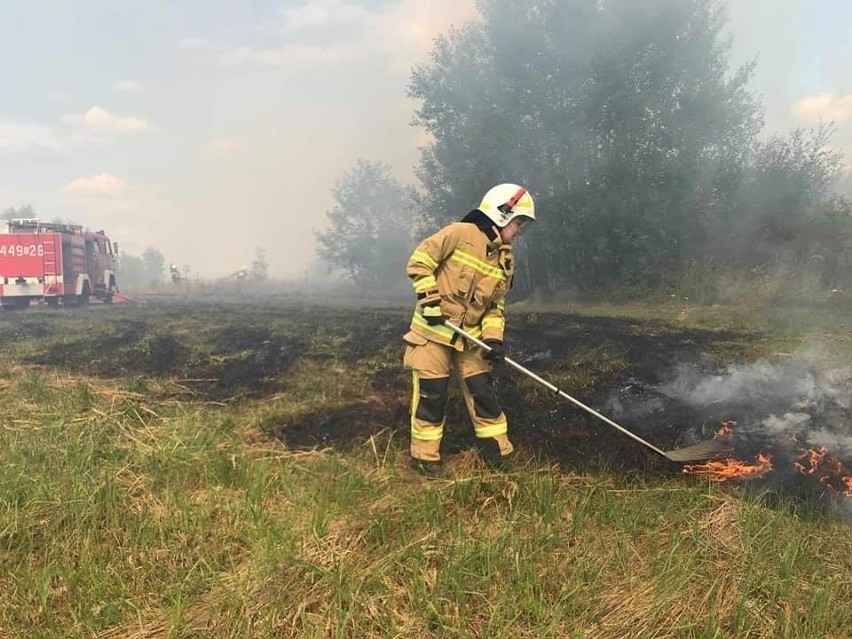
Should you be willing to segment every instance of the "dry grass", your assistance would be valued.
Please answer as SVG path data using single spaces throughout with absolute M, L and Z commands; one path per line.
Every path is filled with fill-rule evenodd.
M 406 469 L 406 435 L 383 423 L 349 445 L 298 449 L 269 436 L 265 424 L 284 419 L 294 426 L 324 407 L 330 411 L 350 405 L 349 392 L 376 399 L 375 374 L 388 354 L 381 352 L 350 363 L 328 352 L 296 361 L 277 395 L 218 402 L 194 395 L 172 377 L 108 379 L 65 368 L 7 364 L 0 371 L 0 614 L 0 636 L 132 638 L 199 637 L 419 637 L 596 638 L 848 637 L 852 621 L 852 540 L 847 522 L 802 515 L 786 504 L 767 504 L 757 496 L 674 477 L 568 472 L 545 460 L 532 459 L 508 476 L 489 471 L 471 450 L 450 459 L 448 480 L 428 482 Z M 615 355 L 601 365 L 618 366 Z

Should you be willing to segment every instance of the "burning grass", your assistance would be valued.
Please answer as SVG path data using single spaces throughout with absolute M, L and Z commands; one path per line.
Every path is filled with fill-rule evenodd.
M 713 461 L 702 464 L 688 464 L 683 467 L 683 472 L 687 474 L 696 475 L 708 478 L 711 482 L 725 482 L 734 479 L 750 479 L 763 477 L 772 470 L 771 456 L 759 453 L 751 463 L 729 458 L 722 461 Z
M 624 463 L 621 453 L 642 454 L 572 415 L 549 397 L 526 396 L 524 383 L 507 377 L 501 383 L 524 448 L 526 464 L 510 475 L 494 474 L 473 453 L 463 427 L 451 426 L 448 480 L 429 483 L 409 471 L 406 464 L 405 375 L 398 368 L 397 329 L 405 326 L 403 312 L 376 312 L 370 323 L 379 337 L 349 322 L 350 313 L 287 307 L 155 313 L 149 304 L 135 319 L 119 312 L 67 324 L 53 341 L 78 344 L 77 355 L 49 365 L 31 363 L 50 349 L 50 335 L 16 343 L 0 372 L 0 590 L 0 636 L 135 638 L 177 637 L 482 636 L 525 637 L 844 637 L 852 623 L 846 602 L 852 600 L 852 546 L 847 522 L 799 515 L 794 504 L 734 490 L 724 483 L 689 481 L 646 456 L 641 464 Z M 83 348 L 89 333 L 109 334 L 127 320 L 140 321 L 130 342 L 133 349 L 149 334 L 178 335 L 188 362 L 206 353 L 249 353 L 255 340 L 301 345 L 299 353 L 280 367 L 257 368 L 269 387 L 236 380 L 225 394 L 219 382 L 189 383 L 185 368 L 163 372 L 109 369 L 95 342 Z M 548 356 L 530 363 L 577 380 L 586 375 L 589 395 L 635 365 L 636 348 L 614 331 L 602 356 L 570 360 L 577 342 L 559 341 Z M 790 457 L 809 478 L 835 467 L 831 452 L 814 448 L 814 456 Z M 527 354 L 545 351 L 531 333 L 522 333 L 514 346 Z M 42 312 L 15 321 L 46 322 Z M 599 453 L 594 464 L 580 459 L 588 450 Z M 242 323 L 251 328 L 244 337 L 233 329 Z
M 777 472 L 788 475 L 794 472 L 809 482 L 811 488 L 821 487 L 823 496 L 829 499 L 839 498 L 838 506 L 842 509 L 847 506 L 846 498 L 852 498 L 852 471 L 848 470 L 843 460 L 832 454 L 826 446 L 815 448 L 802 448 L 798 446 L 800 437 L 795 434 L 788 434 L 785 448 L 796 447 L 797 451 L 791 454 L 787 452 L 787 468 L 778 468 Z M 720 483 L 748 481 L 764 479 L 777 470 L 773 467 L 773 454 L 761 451 L 754 455 L 753 461 L 730 458 L 699 464 L 687 464 L 683 466 L 682 473 L 705 478 L 711 482 Z M 716 438 L 730 440 L 735 437 L 736 421 L 724 421 L 716 433 Z

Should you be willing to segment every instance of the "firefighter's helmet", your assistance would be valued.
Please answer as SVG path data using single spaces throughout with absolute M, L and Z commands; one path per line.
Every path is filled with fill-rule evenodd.
M 487 192 L 478 208 L 499 227 L 503 228 L 516 217 L 523 217 L 530 221 L 535 221 L 534 203 L 532 197 L 523 187 L 510 183 L 505 183 L 493 187 Z

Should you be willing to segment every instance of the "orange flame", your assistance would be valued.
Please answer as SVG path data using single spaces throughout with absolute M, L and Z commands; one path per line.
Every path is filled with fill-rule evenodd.
M 823 463 L 828 453 L 827 447 L 821 447 L 817 450 L 810 449 L 801 451 L 796 457 L 797 461 L 794 463 L 794 467 L 802 474 L 813 475 Z M 807 461 L 807 465 L 801 462 Z
M 750 478 L 761 477 L 772 470 L 771 456 L 762 452 L 755 456 L 754 464 L 729 458 L 723 461 L 712 461 L 704 464 L 686 465 L 683 469 L 683 473 L 705 476 L 711 481 L 722 482 L 737 478 Z
M 845 467 L 840 459 L 832 455 L 825 446 L 814 449 L 801 450 L 796 456 L 793 465 L 796 471 L 803 475 L 815 477 L 828 490 L 852 498 L 852 474 Z M 687 465 L 683 466 L 683 473 L 707 477 L 712 482 L 723 482 L 733 479 L 749 479 L 762 477 L 773 470 L 771 455 L 761 451 L 754 459 L 754 463 L 729 458 L 722 461 L 713 461 L 702 464 Z M 724 420 L 714 435 L 714 439 L 732 436 L 737 422 L 733 420 Z M 799 443 L 796 434 L 792 432 L 789 436 L 790 442 Z
M 800 474 L 817 476 L 821 484 L 831 491 L 836 492 L 852 497 L 852 475 L 848 474 L 842 461 L 838 458 L 831 455 L 826 447 L 821 447 L 815 450 L 811 449 L 803 450 L 798 454 L 794 466 Z

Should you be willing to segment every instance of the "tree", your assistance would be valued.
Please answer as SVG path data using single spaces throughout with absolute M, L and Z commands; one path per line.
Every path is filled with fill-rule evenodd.
M 343 270 L 352 278 L 377 287 L 386 288 L 405 280 L 403 276 L 405 264 L 412 248 L 410 234 L 413 221 L 411 201 L 406 191 L 390 174 L 390 169 L 386 164 L 359 159 L 354 167 L 345 172 L 333 189 L 335 207 L 326 213 L 331 225 L 328 230 L 315 233 L 319 244 L 317 251 L 319 256 L 334 266 Z
M 255 253 L 255 258 L 252 263 L 250 274 L 251 279 L 257 281 L 264 281 L 268 279 L 268 264 L 265 250 L 258 246 Z
M 440 223 L 456 217 L 495 183 L 510 181 L 526 185 L 536 198 L 539 223 L 527 239 L 538 286 L 573 284 L 589 288 L 613 284 L 647 283 L 700 249 L 713 229 L 735 216 L 734 200 L 752 141 L 762 124 L 759 106 L 745 89 L 753 64 L 729 74 L 724 5 L 718 0 L 608 0 L 602 4 L 592 0 L 478 0 L 482 19 L 437 39 L 430 62 L 414 69 L 408 95 L 423 102 L 414 120 L 435 139 L 423 152 L 417 174 L 423 186 L 418 212 L 436 211 Z
M 150 281 L 146 274 L 146 269 L 143 260 L 138 256 L 122 253 L 119 258 L 118 265 L 118 280 L 120 286 L 136 284 L 143 284 Z
M 163 281 L 165 260 L 164 257 L 160 251 L 151 247 L 147 247 L 143 252 L 141 257 L 145 279 L 153 285 L 158 285 Z
M 741 187 L 739 215 L 726 233 L 721 233 L 728 258 L 743 259 L 748 263 L 759 262 L 772 257 L 778 250 L 799 243 L 799 252 L 808 250 L 797 239 L 804 240 L 811 233 L 804 227 L 811 227 L 816 211 L 826 212 L 818 217 L 829 219 L 841 217 L 848 204 L 844 197 L 830 198 L 830 188 L 842 174 L 842 154 L 830 148 L 829 143 L 835 127 L 828 125 L 822 125 L 813 130 L 797 129 L 788 135 L 774 134 L 754 144 L 750 161 Z
M 821 125 L 811 130 L 797 129 L 787 135 L 775 134 L 754 144 L 751 157 L 741 185 L 737 216 L 727 228 L 719 228 L 717 235 L 719 241 L 712 253 L 724 258 L 724 262 L 742 267 L 773 265 L 783 268 L 818 270 L 824 285 L 846 285 L 852 253 L 852 202 L 831 190 L 842 174 L 843 156 L 828 145 L 834 132 L 834 125 Z

